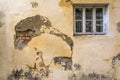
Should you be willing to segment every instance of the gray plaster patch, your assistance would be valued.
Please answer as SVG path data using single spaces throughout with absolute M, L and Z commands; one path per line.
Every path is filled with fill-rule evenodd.
M 54 64 L 58 64 L 62 66 L 63 68 L 64 66 L 64 70 L 71 70 L 72 68 L 72 58 L 68 57 L 54 57 L 53 61 L 54 59 Z
M 44 25 L 48 27 L 51 27 L 51 23 L 47 17 L 45 17 L 38 15 L 34 15 L 36 16 L 29 17 L 22 20 L 15 26 L 15 31 L 25 31 L 30 30 L 35 31 L 40 29 L 42 25 Z

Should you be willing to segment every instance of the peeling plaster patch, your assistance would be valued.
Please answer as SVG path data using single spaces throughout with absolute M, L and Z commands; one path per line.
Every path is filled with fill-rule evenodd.
M 21 50 L 26 46 L 27 46 L 28 42 L 31 41 L 32 38 L 38 36 L 39 36 L 43 33 L 45 33 L 57 36 L 58 37 L 62 38 L 62 40 L 66 42 L 69 46 L 71 50 L 71 54 L 72 53 L 73 47 L 73 41 L 70 37 L 65 34 L 61 32 L 57 29 L 53 27 L 52 27 L 51 23 L 47 17 L 39 16 L 41 15 L 37 15 L 35 16 L 29 17 L 20 21 L 15 27 L 15 32 L 16 32 L 14 44 L 15 48 Z M 72 57 L 72 54 L 71 55 Z
M 38 15 L 30 17 L 29 17 L 25 19 L 20 21 L 15 27 L 15 32 L 16 32 L 14 44 L 16 49 L 18 49 L 22 50 L 23 48 L 24 47 L 28 45 L 26 44 L 30 41 L 31 41 L 32 38 L 41 34 L 40 30 L 43 25 L 47 26 L 45 27 L 47 28 L 51 27 L 51 23 L 48 19 L 48 18 Z
M 59 6 L 64 7 L 64 6 L 67 7 L 71 6 L 73 3 L 71 0 L 62 0 L 59 2 Z
M 16 31 L 14 45 L 16 49 L 22 50 L 31 40 L 33 38 L 45 33 L 45 34 L 49 34 L 54 35 L 61 38 L 62 40 L 66 42 L 66 43 L 70 48 L 71 52 L 71 56 L 69 57 L 60 56 L 56 57 L 53 57 L 50 63 L 47 65 L 44 63 L 45 61 L 42 56 L 43 52 L 39 50 L 36 48 L 35 47 L 36 55 L 36 62 L 35 62 L 33 67 L 29 66 L 30 65 L 25 65 L 26 67 L 30 69 L 27 72 L 23 73 L 24 70 L 22 69 L 18 69 L 14 70 L 13 68 L 13 71 L 9 77 L 11 80 L 18 79 L 18 80 L 20 79 L 25 80 L 22 78 L 25 78 L 29 80 L 40 80 L 49 77 L 50 71 L 50 69 L 49 68 L 53 60 L 55 65 L 56 64 L 60 65 L 60 68 L 64 68 L 65 72 L 67 70 L 72 70 L 72 65 L 73 61 L 72 63 L 73 46 L 73 41 L 70 37 L 65 34 L 61 32 L 57 29 L 53 27 L 52 27 L 51 23 L 48 18 L 38 15 L 35 16 L 29 17 L 20 21 L 15 27 L 15 33 Z M 16 76 L 17 75 L 19 76 Z
M 117 31 L 120 32 L 120 22 L 118 22 L 117 25 Z
M 4 24 L 4 20 L 3 22 L 4 15 L 5 16 L 3 12 L 0 12 L 0 26 L 1 28 Z
M 37 8 L 38 7 L 38 3 L 36 2 L 31 2 L 32 8 Z
M 62 66 L 60 67 L 64 67 L 64 70 L 71 70 L 72 68 L 72 59 L 68 57 L 54 57 L 54 64 L 58 64 Z

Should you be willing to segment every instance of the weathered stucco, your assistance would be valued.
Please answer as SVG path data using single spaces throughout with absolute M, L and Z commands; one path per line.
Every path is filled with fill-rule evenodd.
M 44 65 L 42 65 L 42 69 L 44 68 L 46 74 L 48 70 L 49 74 L 50 77 L 45 76 L 44 75 L 45 79 L 52 80 L 72 80 L 74 77 L 74 80 L 94 80 L 92 79 L 98 80 L 98 78 L 103 78 L 103 80 L 119 79 L 120 79 L 120 54 L 119 56 L 120 50 L 120 29 L 119 31 L 120 25 L 120 1 L 118 0 L 50 0 L 52 1 L 46 0 L 34 0 L 36 1 L 30 0 L 0 0 L 0 12 L 2 15 L 0 14 L 0 80 L 7 80 L 7 77 L 11 75 L 13 71 L 14 73 L 17 72 L 12 70 L 15 69 L 21 68 L 22 65 L 29 67 L 30 68 L 28 69 L 33 71 L 37 69 L 35 69 L 35 64 L 39 63 L 38 58 L 42 59 L 40 56 L 36 55 L 37 51 L 42 53 L 42 56 L 44 61 Z M 100 3 L 105 3 L 109 4 L 109 27 L 107 35 L 86 35 L 74 36 L 73 33 L 73 6 L 71 6 L 75 3 L 80 4 L 84 3 L 86 4 L 91 3 L 89 4 Z M 39 35 L 37 34 L 28 41 L 26 46 L 22 47 L 22 49 L 19 49 L 15 47 L 15 42 L 18 36 L 16 36 L 18 31 L 19 32 L 23 32 L 22 33 L 28 29 L 32 29 L 34 31 L 33 27 L 35 27 L 35 32 L 37 28 L 40 33 Z M 39 18 L 34 18 L 36 15 L 46 20 L 43 20 L 44 24 L 43 24 L 41 19 Z M 29 21 L 28 17 L 29 18 L 32 18 L 33 22 Z M 44 21 L 48 20 L 48 23 Z M 28 18 L 28 23 L 26 22 L 27 20 Z M 49 70 L 53 71 L 49 72 Z M 50 27 L 45 27 L 48 26 Z M 42 35 L 41 32 L 43 33 Z M 65 67 L 67 66 L 68 68 Z M 71 66 L 73 67 L 68 67 Z M 41 29 L 42 26 L 42 30 Z

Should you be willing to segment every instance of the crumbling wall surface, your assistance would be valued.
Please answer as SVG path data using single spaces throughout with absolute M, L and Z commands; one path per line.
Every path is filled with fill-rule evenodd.
M 1 4 L 0 11 L 0 80 L 62 80 L 116 80 L 120 79 L 119 73 L 120 75 L 120 70 L 119 66 L 120 60 L 120 32 L 119 28 L 120 24 L 120 1 L 118 0 L 50 0 L 52 1 L 46 0 L 34 0 L 36 1 L 30 0 L 0 0 L 0 6 Z M 83 35 L 77 36 L 73 35 L 73 26 L 74 22 L 73 13 L 73 4 L 82 4 L 87 4 L 109 4 L 109 26 L 107 35 Z

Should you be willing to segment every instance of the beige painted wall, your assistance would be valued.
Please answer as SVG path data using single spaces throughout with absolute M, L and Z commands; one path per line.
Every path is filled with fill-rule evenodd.
M 72 0 L 73 3 L 109 3 L 110 14 L 109 19 L 110 17 L 110 22 L 109 31 L 108 35 L 89 35 L 77 36 L 73 36 L 73 8 L 71 4 L 69 3 L 64 3 L 66 2 L 61 3 L 61 0 L 0 0 L 0 5 L 3 7 L 0 7 L 0 11 L 4 13 L 5 16 L 4 19 L 5 24 L 1 27 L 0 28 L 0 76 L 0 80 L 5 80 L 7 75 L 9 74 L 14 64 L 15 65 L 19 65 L 26 64 L 33 65 L 33 63 L 35 59 L 35 52 L 32 47 L 36 47 L 40 49 L 45 53 L 44 56 L 44 60 L 45 58 L 47 65 L 53 56 L 61 55 L 64 56 L 70 56 L 70 49 L 67 44 L 57 37 L 52 35 L 44 34 L 41 36 L 32 39 L 29 43 L 27 47 L 26 47 L 21 51 L 15 49 L 14 46 L 14 37 L 15 31 L 14 29 L 16 24 L 21 20 L 27 18 L 25 17 L 33 16 L 37 14 L 48 17 L 48 19 L 52 22 L 52 26 L 58 29 L 72 38 L 74 42 L 73 57 L 73 61 L 74 63 L 78 63 L 82 66 L 82 71 L 87 74 L 91 72 L 103 73 L 106 74 L 110 72 L 111 70 L 111 61 L 113 57 L 114 56 L 120 52 L 120 34 L 117 30 L 117 24 L 120 20 L 120 1 L 118 0 Z M 32 8 L 31 3 L 35 1 L 39 4 L 37 8 Z

